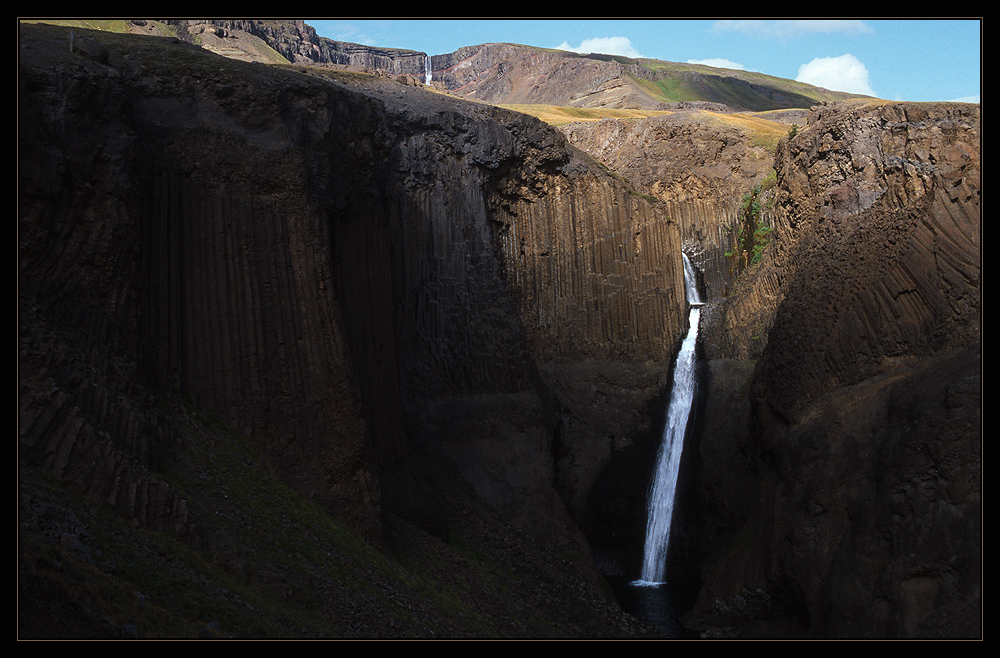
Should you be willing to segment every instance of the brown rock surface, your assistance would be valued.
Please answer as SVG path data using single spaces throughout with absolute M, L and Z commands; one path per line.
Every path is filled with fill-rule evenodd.
M 548 104 L 579 108 L 671 109 L 684 102 L 705 103 L 738 110 L 770 110 L 795 107 L 806 108 L 820 99 L 835 100 L 850 97 L 843 93 L 788 84 L 783 80 L 760 74 L 693 64 L 681 64 L 600 54 L 585 54 L 506 43 L 493 43 L 464 47 L 452 53 L 432 56 L 433 76 L 452 92 L 491 103 L 506 104 Z
M 752 379 L 748 433 L 733 432 L 729 442 L 705 434 L 699 464 L 708 524 L 728 540 L 728 551 L 713 553 L 706 564 L 706 585 L 689 621 L 717 633 L 827 637 L 977 637 L 981 632 L 981 444 L 981 329 L 979 107 L 973 104 L 859 104 L 816 108 L 807 128 L 778 148 L 777 235 L 770 258 L 751 271 L 720 314 L 726 324 L 715 336 L 758 332 L 768 339 Z M 723 503 L 725 498 L 750 499 L 750 506 Z M 719 534 L 709 541 L 718 550 Z
M 19 261 L 22 383 L 19 456 L 26 468 L 52 468 L 59 477 L 77 477 L 98 501 L 114 499 L 114 487 L 150 491 L 120 513 L 155 527 L 184 524 L 185 507 L 141 469 L 157 470 L 156 451 L 169 448 L 169 425 L 157 408 L 177 395 L 247 439 L 274 474 L 378 546 L 382 542 L 384 514 L 395 513 L 447 538 L 448 511 L 432 491 L 429 462 L 446 454 L 479 495 L 533 538 L 577 560 L 580 571 L 596 579 L 585 541 L 562 500 L 586 500 L 600 464 L 611 457 L 605 437 L 595 438 L 578 422 L 556 435 L 557 418 L 581 413 L 640 414 L 659 377 L 644 375 L 628 390 L 587 410 L 553 390 L 563 369 L 586 359 L 596 371 L 654 359 L 663 369 L 681 332 L 684 305 L 678 233 L 659 205 L 640 198 L 566 144 L 559 133 L 530 117 L 366 75 L 282 70 L 217 58 L 183 42 L 94 35 L 109 48 L 107 64 L 65 56 L 59 45 L 66 31 L 26 27 L 21 73 Z M 98 461 L 110 442 L 122 455 Z M 117 473 L 139 473 L 120 485 Z M 557 453 L 575 457 L 555 464 Z
M 635 120 L 604 119 L 599 121 L 570 123 L 561 128 L 567 139 L 622 177 L 637 190 L 662 200 L 668 215 L 679 224 L 685 250 L 700 272 L 704 298 L 709 303 L 727 295 L 733 280 L 725 253 L 732 250 L 739 231 L 739 207 L 741 198 L 765 179 L 772 170 L 773 160 L 771 153 L 759 144 L 752 133 L 733 122 L 722 120 L 718 113 L 687 109 L 667 115 Z M 784 132 L 784 128 L 774 125 L 767 128 Z M 766 211 L 766 221 L 770 222 L 770 213 Z

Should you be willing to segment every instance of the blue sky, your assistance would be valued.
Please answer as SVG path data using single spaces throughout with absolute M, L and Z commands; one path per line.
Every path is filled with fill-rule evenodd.
M 601 52 L 677 62 L 696 62 L 760 72 L 784 78 L 796 79 L 830 89 L 873 95 L 887 100 L 980 102 L 981 19 L 834 20 L 604 19 L 459 19 L 306 18 L 321 36 L 336 40 L 421 51 L 433 55 L 453 52 L 461 47 L 493 42 L 506 42 L 583 52 Z

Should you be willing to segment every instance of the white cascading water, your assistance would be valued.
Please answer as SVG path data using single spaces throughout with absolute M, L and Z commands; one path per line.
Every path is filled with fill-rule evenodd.
M 693 267 L 686 254 L 683 254 L 684 275 L 687 300 L 691 308 L 689 314 L 689 329 L 677 355 L 672 390 L 654 477 L 649 496 L 647 529 L 644 550 L 644 561 L 640 579 L 634 585 L 658 585 L 665 581 L 666 562 L 677 481 L 684 440 L 695 389 L 695 351 L 702 301 L 698 291 Z
M 425 85 L 430 85 L 432 81 L 432 76 L 431 59 L 428 54 L 425 58 Z

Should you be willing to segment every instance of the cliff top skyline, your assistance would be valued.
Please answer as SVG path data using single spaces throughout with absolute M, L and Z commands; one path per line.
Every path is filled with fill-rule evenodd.
M 752 71 L 803 82 L 832 90 L 863 94 L 896 101 L 942 101 L 979 102 L 981 86 L 981 21 L 977 19 L 933 20 L 671 20 L 655 18 L 629 20 L 595 19 L 362 19 L 305 19 L 322 37 L 374 46 L 409 49 L 435 55 L 482 43 L 505 42 L 584 53 L 598 53 L 690 63 Z

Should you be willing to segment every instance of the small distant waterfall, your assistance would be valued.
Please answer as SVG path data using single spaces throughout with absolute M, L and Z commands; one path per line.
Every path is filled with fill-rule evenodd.
M 698 289 L 694 269 L 687 256 L 683 253 L 684 275 L 687 300 L 690 306 L 689 319 L 689 329 L 677 355 L 672 390 L 661 443 L 657 457 L 657 464 L 648 502 L 648 517 L 642 573 L 635 585 L 656 585 L 665 581 L 666 561 L 680 463 L 687 424 L 693 401 L 695 385 L 695 349 L 702 302 Z
M 428 54 L 425 58 L 425 84 L 430 85 L 432 81 L 432 76 L 431 59 Z

